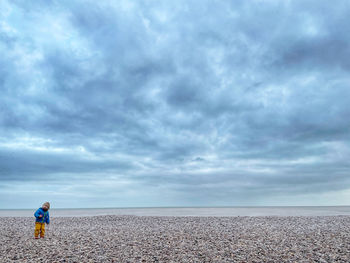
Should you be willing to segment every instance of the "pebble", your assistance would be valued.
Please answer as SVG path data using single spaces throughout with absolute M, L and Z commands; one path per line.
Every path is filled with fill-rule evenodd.
M 34 229 L 34 218 L 24 218 L 0 217 L 0 262 L 161 262 L 350 262 L 350 216 L 294 216 L 282 217 L 272 216 L 250 217 L 169 217 L 137 216 L 95 216 L 93 217 L 66 217 L 52 218 L 50 226 L 46 227 L 47 231 L 45 239 L 35 240 L 33 235 Z

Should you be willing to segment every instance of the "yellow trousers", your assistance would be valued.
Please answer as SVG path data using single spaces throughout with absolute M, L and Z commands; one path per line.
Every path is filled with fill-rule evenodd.
M 34 234 L 37 239 L 39 235 L 40 233 L 40 237 L 43 238 L 44 238 L 45 234 L 45 223 L 36 222 L 35 225 L 35 230 Z

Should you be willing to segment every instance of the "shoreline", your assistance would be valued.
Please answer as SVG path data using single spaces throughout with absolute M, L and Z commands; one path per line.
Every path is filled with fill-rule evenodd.
M 159 208 L 101 208 L 93 209 L 95 208 L 61 209 L 50 209 L 50 216 L 58 217 L 81 216 L 94 216 L 117 215 L 159 216 L 210 216 L 214 217 L 237 216 L 323 216 L 350 215 L 350 206 L 291 206 L 285 207 L 281 206 L 277 207 L 269 206 L 271 207 L 264 206 L 266 207 L 191 207 L 165 208 L 167 207 Z M 16 216 L 21 217 L 32 217 L 34 212 L 37 209 L 0 209 L 0 217 Z

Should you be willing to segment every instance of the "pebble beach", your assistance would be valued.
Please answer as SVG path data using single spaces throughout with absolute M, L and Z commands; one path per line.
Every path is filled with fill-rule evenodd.
M 290 216 L 286 217 L 270 216 L 204 217 L 127 216 L 109 216 L 73 217 L 62 217 L 52 218 L 45 239 L 35 240 L 33 235 L 34 227 L 34 218 L 22 217 L 0 217 L 0 262 L 350 262 L 350 216 Z

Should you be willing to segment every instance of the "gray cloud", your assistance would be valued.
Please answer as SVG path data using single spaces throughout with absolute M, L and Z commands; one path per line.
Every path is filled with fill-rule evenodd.
M 35 194 L 35 183 L 46 177 L 48 191 L 69 195 L 73 193 L 81 194 L 80 205 L 85 207 L 94 197 L 97 205 L 104 203 L 102 192 L 108 193 L 112 205 L 123 205 L 117 201 L 123 195 L 129 198 L 125 205 L 185 205 L 270 204 L 275 197 L 284 198 L 284 204 L 301 204 L 303 194 L 308 193 L 312 204 L 322 204 L 320 196 L 328 195 L 333 197 L 327 204 L 337 204 L 350 186 L 348 178 L 350 149 L 349 126 L 349 51 L 348 20 L 350 9 L 345 1 L 330 4 L 325 1 L 287 2 L 236 1 L 232 2 L 209 1 L 177 1 L 173 3 L 160 3 L 155 1 L 85 2 L 54 1 L 29 4 L 23 1 L 5 1 L 0 12 L 0 50 L 3 55 L 0 60 L 0 188 L 19 191 L 27 187 Z M 53 198 L 64 207 L 68 205 L 66 201 L 57 196 Z M 163 197 L 166 203 L 156 202 Z

